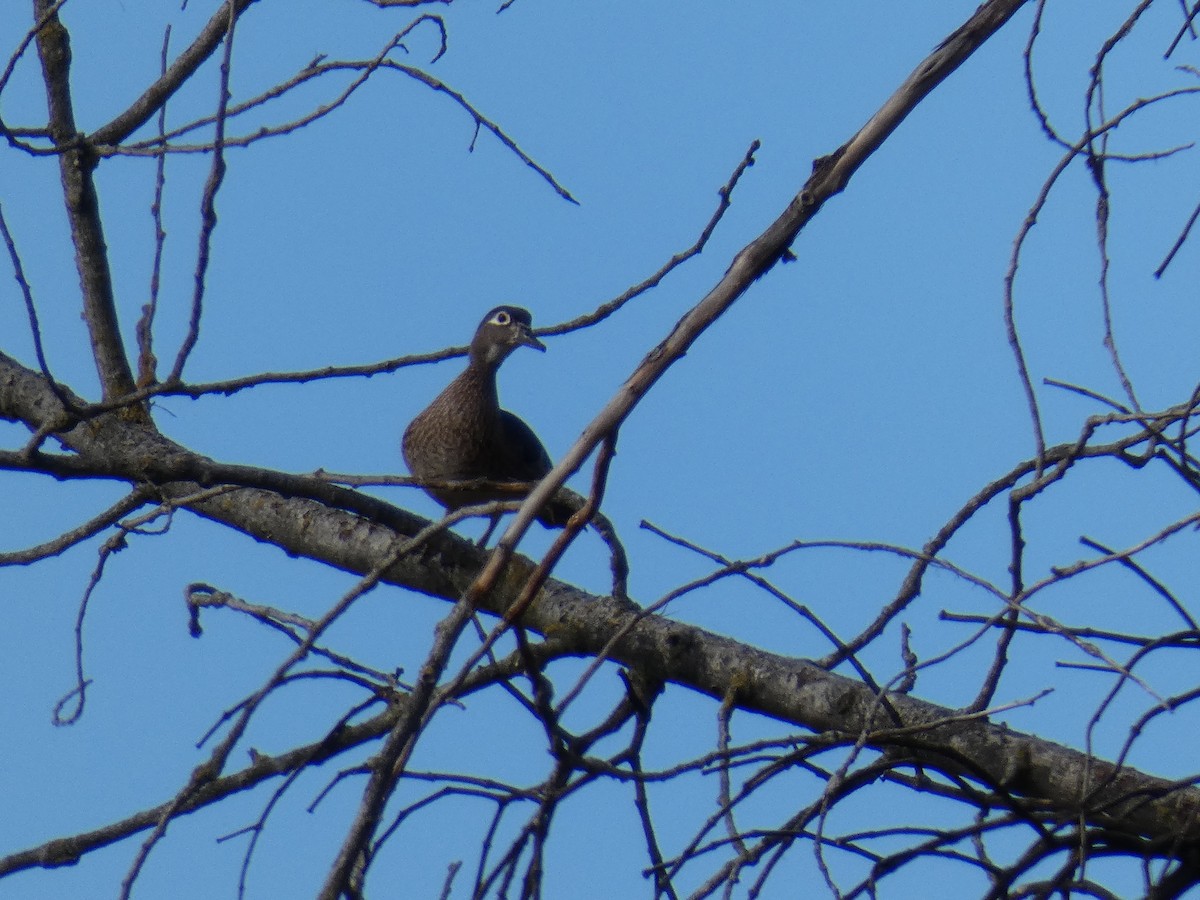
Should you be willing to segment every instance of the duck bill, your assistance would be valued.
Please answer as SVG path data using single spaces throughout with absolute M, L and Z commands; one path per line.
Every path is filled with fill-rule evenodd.
M 542 352 L 546 352 L 546 347 L 532 332 L 528 327 L 520 329 L 520 344 L 533 348 Z

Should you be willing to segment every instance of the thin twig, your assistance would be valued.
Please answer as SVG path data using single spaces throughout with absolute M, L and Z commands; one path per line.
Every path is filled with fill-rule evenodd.
M 237 18 L 231 1 L 229 5 L 229 16 L 224 41 L 224 52 L 219 71 L 219 90 L 212 161 L 203 191 L 200 208 L 201 225 L 194 277 L 194 286 L 187 332 L 178 352 L 167 382 L 173 385 L 181 380 L 184 367 L 198 340 L 206 285 L 206 276 L 210 258 L 212 236 L 217 224 L 217 217 L 215 205 L 216 196 L 224 180 L 226 169 L 224 141 L 227 109 L 230 98 L 230 80 L 233 45 Z

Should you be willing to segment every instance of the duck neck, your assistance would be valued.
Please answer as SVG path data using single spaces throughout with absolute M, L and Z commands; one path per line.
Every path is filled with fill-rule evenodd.
M 472 353 L 467 367 L 457 379 L 460 386 L 459 397 L 475 397 L 481 409 L 493 411 L 498 410 L 498 393 L 496 376 L 500 363 L 489 364 L 487 360 Z

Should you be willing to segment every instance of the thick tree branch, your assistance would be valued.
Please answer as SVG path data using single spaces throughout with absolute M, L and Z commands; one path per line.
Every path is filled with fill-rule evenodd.
M 34 0 L 34 16 L 46 21 L 36 36 L 47 96 L 50 132 L 59 154 L 60 173 L 83 296 L 84 317 L 89 329 L 92 351 L 105 400 L 128 393 L 134 386 L 132 371 L 122 346 L 106 244 L 93 175 L 97 160 L 90 145 L 77 133 L 72 102 L 70 83 L 71 53 L 69 35 L 49 0 Z
M 631 603 L 592 594 L 552 578 L 521 618 L 523 626 L 541 634 L 569 635 L 578 654 L 607 654 L 610 659 L 721 700 L 734 691 L 739 707 L 816 731 L 862 735 L 866 747 L 904 746 L 930 768 L 974 779 L 1006 795 L 1036 801 L 1041 812 L 1063 823 L 1080 816 L 1089 824 L 1149 843 L 1151 851 L 1187 859 L 1200 841 L 1200 790 L 1113 765 L 1065 747 L 902 694 L 881 695 L 857 680 L 832 674 L 810 662 L 769 653 L 719 635 L 643 612 Z M 297 554 L 361 575 L 394 549 L 397 533 L 413 536 L 426 521 L 396 509 L 389 517 L 391 526 L 307 499 L 288 498 L 266 490 L 244 489 L 209 498 L 191 507 L 198 514 Z M 145 426 L 110 414 L 58 436 L 95 474 L 140 482 L 159 472 L 182 471 L 176 467 L 212 465 Z M 385 581 L 452 602 L 460 598 L 484 564 L 487 554 L 465 540 L 443 531 L 388 569 Z M 0 353 L 0 417 L 18 419 L 34 428 L 63 414 L 60 403 L 41 375 Z M 481 608 L 501 616 L 508 610 L 533 569 L 531 561 L 515 556 L 493 590 L 480 601 Z M 167 497 L 185 497 L 203 486 L 194 482 L 177 481 L 158 485 Z M 1051 450 L 1051 454 L 1079 454 L 1074 444 Z

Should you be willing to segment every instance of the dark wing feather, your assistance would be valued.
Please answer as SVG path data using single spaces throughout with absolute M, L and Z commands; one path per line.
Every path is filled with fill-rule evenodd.
M 525 422 L 508 410 L 500 410 L 500 419 L 502 438 L 502 458 L 498 458 L 495 472 L 496 478 L 523 481 L 538 481 L 552 469 L 551 460 L 541 441 Z
M 503 466 L 497 468 L 504 473 L 501 477 L 515 480 L 533 482 L 541 480 L 552 468 L 552 462 L 541 441 L 525 422 L 507 410 L 500 410 L 501 429 L 506 450 Z M 538 520 L 548 526 L 564 526 L 573 511 L 572 507 L 553 499 L 538 513 Z

